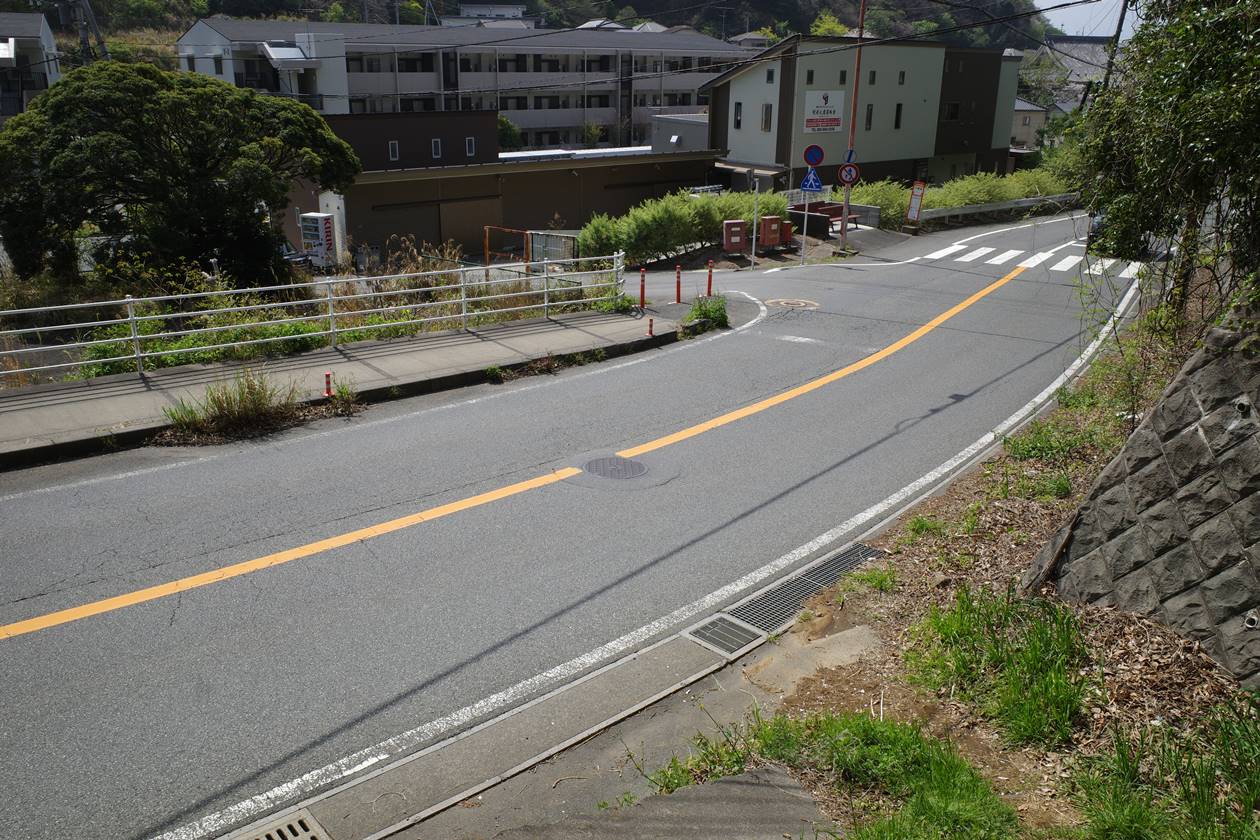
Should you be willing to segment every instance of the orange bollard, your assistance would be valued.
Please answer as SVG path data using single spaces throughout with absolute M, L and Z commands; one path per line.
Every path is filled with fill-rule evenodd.
M 681 303 L 681 267 L 676 264 L 676 303 Z
M 713 260 L 708 260 L 708 278 L 706 296 L 711 297 L 712 295 L 713 271 Z
M 325 391 L 324 396 L 330 399 L 333 395 L 331 379 L 332 377 L 331 371 L 327 371 L 325 374 Z
M 654 337 L 654 319 L 649 317 L 649 322 L 647 335 L 650 337 Z
M 642 267 L 640 270 L 640 309 L 644 309 L 646 305 L 646 270 Z

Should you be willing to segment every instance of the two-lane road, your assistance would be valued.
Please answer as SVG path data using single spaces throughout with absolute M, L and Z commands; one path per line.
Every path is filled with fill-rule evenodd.
M 739 332 L 547 378 L 428 396 L 378 407 L 353 422 L 327 422 L 263 441 L 208 450 L 147 449 L 0 476 L 0 686 L 0 750 L 7 778 L 0 802 L 0 837 L 149 837 L 189 825 L 180 836 L 199 836 L 215 812 L 256 816 L 264 801 L 300 798 L 347 769 L 340 759 L 468 707 L 644 626 L 658 634 L 677 630 L 653 622 L 809 541 L 928 472 L 1026 403 L 1077 357 L 1090 335 L 1076 283 L 1083 253 L 1071 220 L 1047 219 L 1034 224 L 923 237 L 855 263 L 720 276 L 720 287 L 764 299 L 804 299 L 811 308 L 766 307 Z M 620 452 L 647 467 L 643 476 L 621 481 L 583 471 L 590 460 Z M 523 690 L 481 711 L 529 699 Z M 424 731 L 448 735 L 463 719 Z

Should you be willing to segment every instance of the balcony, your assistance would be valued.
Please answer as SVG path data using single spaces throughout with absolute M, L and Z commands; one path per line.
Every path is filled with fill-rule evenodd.
M 527 130 L 546 129 L 559 129 L 569 127 L 579 127 L 588 122 L 603 125 L 610 125 L 616 122 L 616 108 L 564 108 L 560 109 L 536 109 L 524 111 L 507 111 L 502 113 L 519 128 Z

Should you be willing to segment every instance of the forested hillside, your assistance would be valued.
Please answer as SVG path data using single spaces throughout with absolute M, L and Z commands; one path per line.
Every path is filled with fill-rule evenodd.
M 821 13 L 830 13 L 843 25 L 856 29 L 859 0 L 707 0 L 681 3 L 664 0 L 525 0 L 531 13 L 542 16 L 548 27 L 574 26 L 592 18 L 606 17 L 629 22 L 645 17 L 666 25 L 690 25 L 717 37 L 730 36 L 751 29 L 765 29 L 781 36 L 796 32 L 807 32 Z M 197 18 L 220 13 L 240 17 L 311 17 L 326 20 L 389 22 L 418 25 L 425 21 L 425 0 L 167 0 L 93 0 L 93 7 L 104 30 L 114 34 L 134 30 L 180 30 Z M 962 29 L 954 34 L 944 30 L 1035 12 L 1033 0 L 1003 0 L 983 3 L 983 11 L 959 0 L 868 0 L 867 29 L 876 36 L 907 36 L 941 32 L 940 39 L 968 45 L 1028 48 L 1050 30 L 1041 15 L 1016 18 L 1007 22 Z M 31 0 L 0 0 L 0 11 L 29 11 L 42 5 Z M 432 0 L 432 7 L 438 14 L 458 13 L 458 0 Z M 58 26 L 57 13 L 51 12 L 49 21 Z

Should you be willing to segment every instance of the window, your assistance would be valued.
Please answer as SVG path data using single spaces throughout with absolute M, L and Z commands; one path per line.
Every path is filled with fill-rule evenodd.
M 213 59 L 214 74 L 219 76 L 223 75 L 223 61 L 221 57 L 216 56 Z
M 359 114 L 366 113 L 366 100 L 359 98 L 361 99 L 351 99 L 349 103 L 350 109 L 350 113 L 355 114 Z
M 869 70 L 869 79 L 868 84 L 873 86 L 876 82 L 876 70 Z
M 399 68 L 399 72 L 409 73 L 420 72 L 434 72 L 434 57 L 432 53 L 425 53 L 418 56 L 411 57 L 407 56 L 400 56 L 398 60 Z
M 1030 116 L 1026 115 L 1022 117 L 1022 126 L 1030 126 Z
M 390 140 L 388 143 L 388 157 L 390 161 L 398 161 L 400 156 L 399 141 L 395 140 Z
M 901 129 L 902 125 L 903 103 L 896 103 L 895 110 L 894 125 L 894 129 L 897 130 Z
M 431 156 L 435 159 L 440 159 L 442 154 L 441 145 L 441 140 L 437 138 L 431 139 Z
M 742 102 L 734 102 L 733 121 L 733 128 L 737 130 L 741 129 L 742 125 Z
M 476 151 L 475 137 L 465 137 L 465 149 L 467 157 L 475 157 Z
M 773 105 L 768 103 L 763 104 L 761 122 L 761 130 L 764 132 L 770 132 L 773 118 Z
M 806 84 L 811 86 L 814 82 L 814 69 L 808 69 L 806 73 Z
M 842 69 L 839 73 L 839 85 L 847 85 L 847 71 Z
M 906 77 L 906 71 L 900 70 L 898 76 L 898 85 L 904 85 Z
M 943 103 L 943 120 L 951 122 L 959 120 L 960 115 L 960 103 L 954 102 Z
M 186 65 L 186 69 L 191 72 L 196 70 L 195 63 L 195 56 L 189 55 L 185 57 Z
M 362 56 L 346 56 L 346 66 L 347 72 L 363 72 L 363 60 Z
M 865 130 L 871 130 L 873 121 L 873 104 L 866 104 L 865 125 Z
M 774 68 L 767 68 L 766 73 L 766 82 L 769 84 L 774 82 L 775 76 L 775 72 Z

